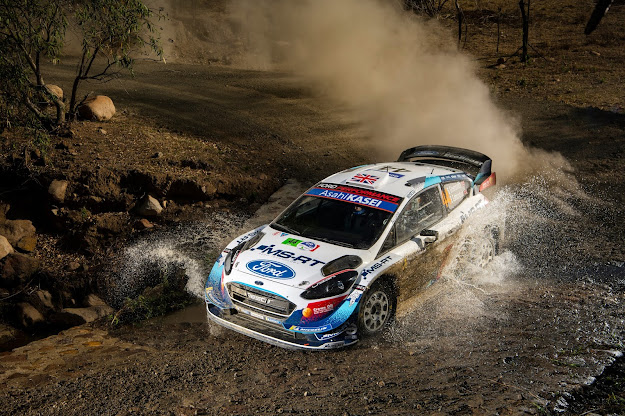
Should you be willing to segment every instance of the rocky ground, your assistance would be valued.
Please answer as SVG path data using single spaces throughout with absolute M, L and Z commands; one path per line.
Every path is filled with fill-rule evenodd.
M 6 351 L 0 358 L 0 379 L 9 387 L 0 396 L 0 413 L 13 414 L 173 414 L 264 414 L 287 413 L 332 414 L 509 414 L 553 412 L 560 408 L 573 413 L 622 411 L 624 396 L 612 387 L 622 385 L 622 359 L 613 360 L 623 345 L 623 229 L 625 127 L 623 78 L 625 71 L 622 27 L 625 9 L 618 1 L 592 38 L 582 35 L 586 11 L 562 0 L 555 5 L 537 4 L 532 37 L 536 51 L 528 65 L 511 56 L 520 40 L 516 11 L 485 2 L 465 12 L 469 23 L 465 48 L 476 57 L 481 77 L 490 87 L 499 105 L 521 116 L 523 143 L 562 154 L 571 164 L 582 189 L 598 201 L 594 209 L 582 209 L 583 201 L 568 202 L 586 216 L 540 222 L 545 229 L 557 224 L 562 239 L 541 247 L 580 259 L 562 263 L 556 256 L 548 258 L 554 267 L 525 260 L 527 271 L 515 278 L 514 291 L 482 286 L 492 296 L 477 295 L 488 312 L 453 329 L 455 321 L 442 319 L 417 332 L 325 355 L 287 352 L 231 333 L 211 334 L 199 306 L 193 318 L 170 321 L 155 320 L 112 330 L 97 318 L 113 316 L 122 305 L 110 292 L 110 275 L 127 246 L 189 222 L 217 226 L 211 219 L 232 215 L 246 218 L 291 177 L 307 185 L 343 168 L 377 160 L 365 132 L 347 109 L 322 97 L 288 73 L 246 70 L 220 65 L 138 63 L 136 79 L 124 77 L 103 87 L 117 105 L 117 114 L 108 122 L 77 121 L 65 135 L 38 140 L 17 129 L 7 129 L 0 135 L 0 341 Z M 49 68 L 48 82 L 66 86 L 71 80 L 72 64 Z M 501 50 L 496 54 L 496 19 L 503 23 Z M 62 330 L 59 334 L 10 351 L 15 346 Z M 554 278 L 538 285 L 534 276 Z M 427 312 L 435 306 L 423 305 L 416 311 Z M 592 376 L 599 380 L 585 388 Z

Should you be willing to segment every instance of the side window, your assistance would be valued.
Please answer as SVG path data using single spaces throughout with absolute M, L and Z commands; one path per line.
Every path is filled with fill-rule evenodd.
M 396 231 L 395 233 L 396 228 L 397 227 L 393 226 L 390 231 L 381 248 L 379 252 L 379 254 L 385 253 L 394 247 L 396 241 L 395 237 Z
M 396 238 L 397 244 L 405 241 L 421 232 L 437 222 L 444 217 L 443 205 L 441 199 L 441 193 L 437 185 L 424 191 L 414 197 L 407 205 L 396 221 Z
M 460 181 L 454 182 L 447 183 L 443 185 L 443 202 L 447 207 L 450 211 L 457 207 L 469 194 L 470 186 L 470 182 L 466 181 Z

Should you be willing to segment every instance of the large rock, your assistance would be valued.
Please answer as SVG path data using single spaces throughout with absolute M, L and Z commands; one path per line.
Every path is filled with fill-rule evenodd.
M 9 326 L 0 323 L 0 348 L 4 349 L 5 348 L 15 342 L 19 336 L 21 332 Z
M 6 220 L 6 215 L 7 213 L 10 209 L 10 205 L 5 203 L 0 203 L 0 224 L 4 223 Z
M 36 325 L 44 322 L 44 317 L 35 307 L 28 303 L 19 303 L 17 306 L 17 316 L 21 325 L 25 328 L 30 328 Z
M 32 235 L 30 236 L 26 236 L 20 239 L 17 244 L 16 248 L 23 252 L 25 252 L 29 253 L 34 251 L 36 247 L 37 243 L 37 237 L 36 235 Z
M 62 203 L 64 202 L 67 189 L 68 185 L 68 181 L 62 180 L 53 180 L 48 189 L 48 193 L 53 197 L 56 202 Z
M 163 209 L 158 200 L 150 195 L 148 195 L 141 199 L 137 206 L 136 211 L 138 215 L 145 216 L 153 216 L 157 215 L 161 213 Z
M 3 264 L 0 264 L 0 286 L 7 287 L 12 287 L 16 285 L 21 281 L 24 281 L 34 274 L 39 268 L 40 264 L 38 260 L 29 256 L 15 252 L 7 256 Z
M 63 90 L 59 86 L 52 84 L 46 84 L 46 88 L 50 94 L 56 97 L 61 100 L 63 100 L 64 96 L 64 94 Z
M 61 312 L 54 314 L 51 320 L 56 324 L 62 326 L 75 326 L 94 321 L 97 319 L 104 317 L 114 312 L 113 308 L 106 305 L 101 305 L 97 306 L 94 306 L 82 308 L 64 308 Z
M 111 119 L 115 113 L 115 107 L 112 100 L 108 96 L 98 95 L 99 96 L 90 97 L 81 104 L 78 109 L 78 113 L 81 118 L 93 121 L 105 121 Z
M 13 253 L 14 251 L 13 247 L 11 245 L 8 241 L 4 236 L 0 235 L 0 259 L 2 259 L 8 255 Z
M 31 221 L 27 220 L 6 220 L 4 224 L 0 224 L 0 235 L 4 236 L 13 247 L 23 238 L 28 236 L 32 236 L 35 234 L 36 230 Z

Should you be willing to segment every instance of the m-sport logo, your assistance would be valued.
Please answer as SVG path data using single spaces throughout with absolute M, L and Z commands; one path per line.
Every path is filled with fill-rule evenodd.
M 261 276 L 279 279 L 290 279 L 295 277 L 295 272 L 290 267 L 279 262 L 267 260 L 254 260 L 256 261 L 251 261 L 246 264 L 246 268 L 253 273 Z

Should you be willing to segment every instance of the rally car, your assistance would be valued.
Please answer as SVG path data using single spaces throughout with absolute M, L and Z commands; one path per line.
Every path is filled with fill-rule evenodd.
M 406 149 L 396 162 L 360 166 L 331 175 L 309 189 L 272 222 L 240 236 L 227 245 L 212 268 L 205 286 L 205 298 L 209 320 L 249 336 L 278 346 L 295 349 L 326 349 L 343 347 L 385 330 L 394 319 L 399 289 L 399 275 L 407 260 L 418 257 L 457 231 L 465 219 L 488 203 L 482 191 L 496 182 L 490 158 L 478 152 L 454 147 L 431 145 Z M 416 290 L 431 283 L 430 276 L 423 277 L 416 271 L 407 284 Z M 488 261 L 495 253 L 495 245 L 490 245 L 483 257 Z

